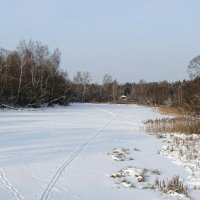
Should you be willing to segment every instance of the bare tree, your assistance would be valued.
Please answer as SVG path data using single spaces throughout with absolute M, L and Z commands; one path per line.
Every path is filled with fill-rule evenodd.
M 105 74 L 102 80 L 103 86 L 103 99 L 108 100 L 106 101 L 111 101 L 113 99 L 112 94 L 112 84 L 113 80 L 111 75 L 107 74 Z
M 18 66 L 19 71 L 18 69 L 19 73 L 18 71 L 18 83 L 17 96 L 17 100 L 18 104 L 20 104 L 21 98 L 22 81 L 23 72 L 24 68 L 24 63 L 22 58 L 21 60 L 20 54 L 19 56 L 18 52 L 14 52 L 12 55 L 13 63 L 17 68 Z
M 115 102 L 117 97 L 117 90 L 118 84 L 116 80 L 115 79 L 112 83 L 112 87 L 113 99 L 114 103 Z
M 42 45 L 42 44 L 38 42 L 34 42 L 30 40 L 29 42 L 21 41 L 17 47 L 15 51 L 6 51 L 0 48 L 0 103 L 5 104 L 25 106 L 39 106 L 45 103 L 51 104 L 56 102 L 57 103 L 63 103 L 67 100 L 66 89 L 69 88 L 69 82 L 67 79 L 67 73 L 59 70 L 60 60 L 60 52 L 57 48 L 51 53 L 46 45 Z
M 103 78 L 103 82 L 102 80 L 104 86 L 105 85 L 112 83 L 112 76 L 108 74 L 105 74 Z
M 190 78 L 193 79 L 200 75 L 200 55 L 192 59 L 189 63 L 187 70 L 188 73 Z
M 2 94 L 4 93 L 7 82 L 7 79 L 9 75 L 8 73 L 7 60 L 9 53 L 8 51 L 4 49 L 0 49 L 0 99 L 2 99 Z
M 83 86 L 82 95 L 81 99 L 82 99 L 83 102 L 84 100 L 84 99 L 86 91 L 86 86 L 90 83 L 91 79 L 90 73 L 88 71 L 84 72 L 82 72 L 78 71 L 76 75 L 74 77 L 74 81 L 75 83 Z

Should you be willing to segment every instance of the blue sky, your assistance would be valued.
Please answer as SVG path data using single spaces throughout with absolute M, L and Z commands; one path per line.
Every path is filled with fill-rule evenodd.
M 61 67 L 66 70 L 72 78 L 76 71 L 89 71 L 92 76 L 93 82 L 101 82 L 104 74 L 109 73 L 120 82 L 137 82 L 141 79 L 149 81 L 157 81 L 166 80 L 170 81 L 181 80 L 188 77 L 186 71 L 187 65 L 192 58 L 200 54 L 200 0 L 105 0 L 10 0 L 0 0 L 0 25 L 1 29 L 0 34 L 0 47 L 12 50 L 17 46 L 20 40 L 36 40 L 48 45 L 51 50 L 58 47 L 62 53 L 61 62 Z

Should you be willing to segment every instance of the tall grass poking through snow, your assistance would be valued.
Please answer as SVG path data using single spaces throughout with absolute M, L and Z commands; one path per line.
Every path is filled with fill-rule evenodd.
M 191 133 L 199 134 L 200 132 L 200 118 L 198 117 L 186 116 L 182 116 L 184 117 L 169 118 L 165 118 L 153 120 L 148 120 L 144 121 L 145 126 L 145 130 L 148 132 L 157 133 L 178 133 L 193 134 Z
M 163 181 L 158 181 L 160 180 L 156 179 L 155 184 L 155 186 L 159 188 L 159 190 L 163 193 L 172 194 L 176 194 L 176 193 L 181 195 L 181 194 L 185 196 L 185 197 L 189 197 L 187 186 L 184 186 L 182 182 L 179 177 L 180 176 L 174 176 L 173 178 L 166 183 L 163 179 Z

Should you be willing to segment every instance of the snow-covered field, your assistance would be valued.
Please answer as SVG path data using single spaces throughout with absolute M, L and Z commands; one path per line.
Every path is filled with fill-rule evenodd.
M 0 200 L 48 200 L 52 199 L 57 200 L 74 200 L 78 199 L 83 200 L 132 200 L 183 199 L 182 196 L 161 194 L 158 190 L 147 187 L 157 179 L 161 180 L 165 180 L 169 179 L 175 175 L 179 175 L 185 184 L 187 185 L 189 173 L 184 167 L 173 162 L 165 156 L 158 154 L 164 144 L 165 139 L 158 139 L 154 136 L 143 132 L 141 121 L 148 119 L 154 119 L 162 116 L 149 108 L 133 105 L 76 104 L 72 104 L 71 106 L 21 111 L 0 111 Z M 193 190 L 192 186 L 188 185 L 191 199 L 200 199 L 200 190 Z M 140 173 L 145 172 L 145 181 L 141 181 Z

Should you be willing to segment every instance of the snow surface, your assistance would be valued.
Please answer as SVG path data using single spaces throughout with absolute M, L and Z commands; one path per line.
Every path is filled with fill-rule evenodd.
M 144 133 L 142 126 L 142 121 L 148 119 L 154 119 L 162 116 L 151 109 L 135 105 L 84 104 L 72 104 L 67 107 L 57 107 L 53 108 L 18 111 L 0 111 L 0 200 L 48 200 L 52 199 L 59 200 L 117 200 L 128 199 L 143 200 L 150 199 L 154 200 L 161 199 L 182 199 L 178 196 L 174 196 L 164 195 L 157 191 L 145 189 L 138 187 L 129 187 L 132 183 L 121 181 L 123 187 L 119 187 L 111 176 L 112 174 L 122 170 L 131 176 L 135 173 L 133 169 L 141 170 L 145 168 L 151 170 L 155 169 L 160 172 L 159 179 L 167 180 L 175 175 L 179 175 L 186 182 L 190 172 L 185 170 L 183 166 L 177 165 L 165 156 L 159 155 L 158 152 L 163 146 L 163 140 L 158 140 L 155 136 Z M 200 199 L 200 191 L 191 189 L 190 192 L 192 199 Z M 118 153 L 114 157 L 109 153 L 114 151 Z M 125 159 L 117 159 L 117 155 L 124 156 Z M 124 148 L 129 150 L 120 152 L 119 150 Z M 152 172 L 147 175 L 151 176 Z

